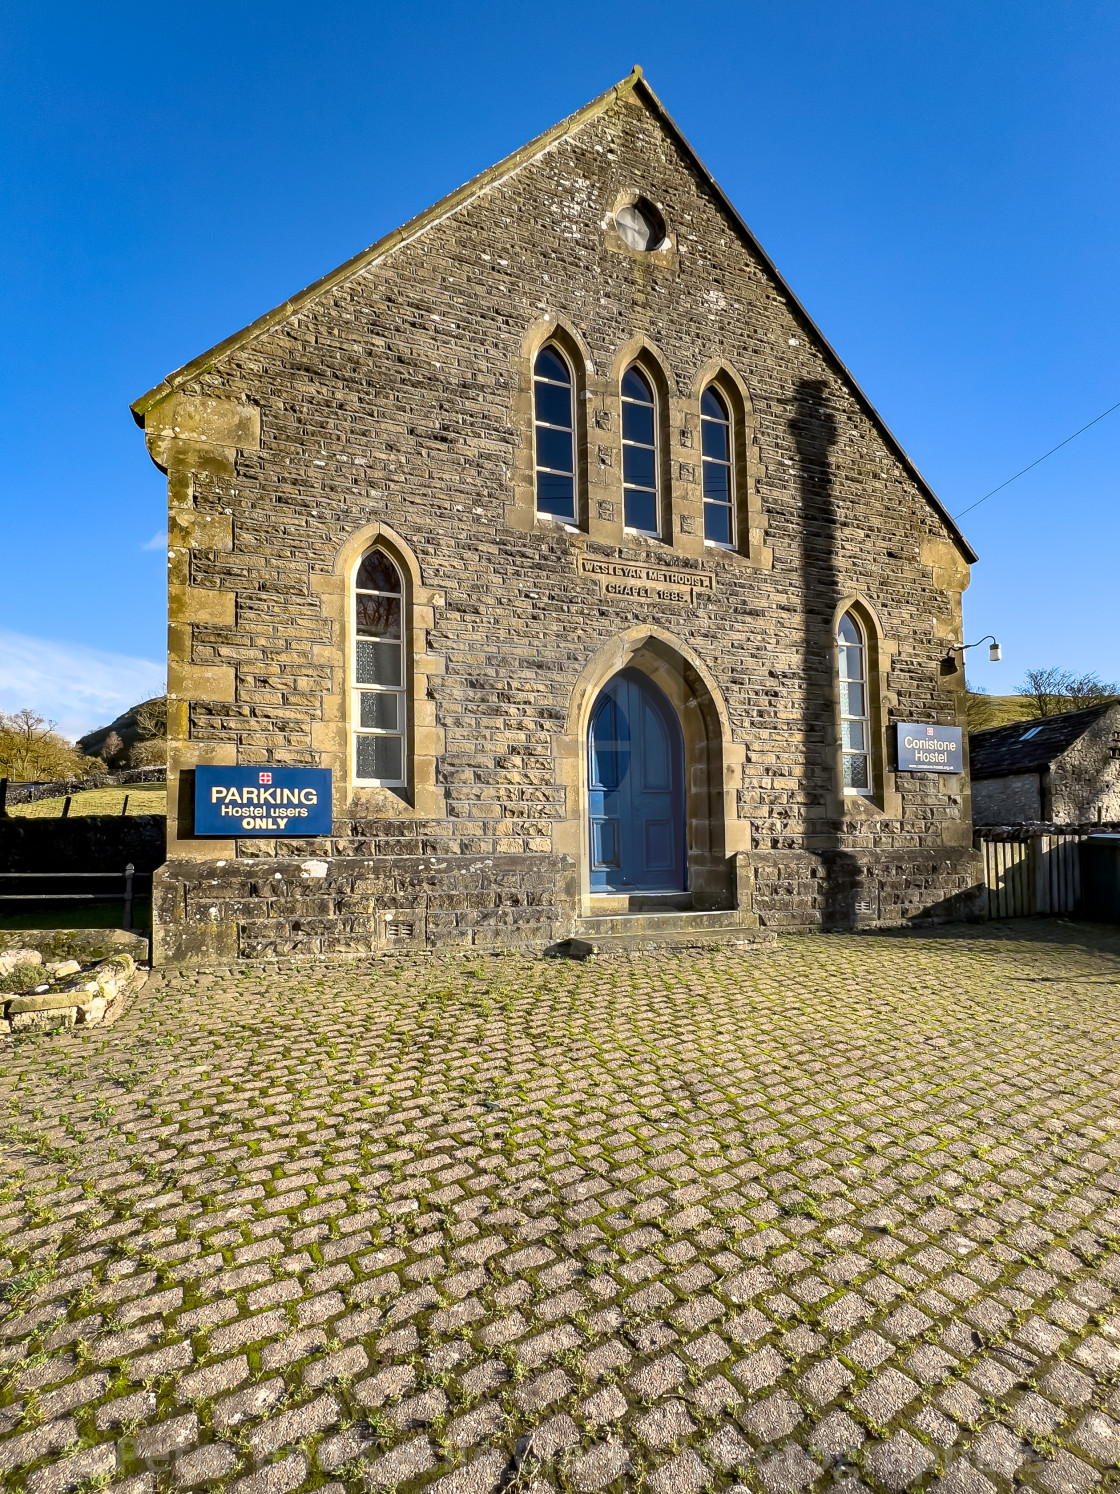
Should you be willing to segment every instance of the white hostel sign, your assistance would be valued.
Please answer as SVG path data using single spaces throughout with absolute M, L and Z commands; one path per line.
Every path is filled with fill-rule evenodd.
M 897 741 L 897 770 L 912 772 L 958 773 L 963 771 L 963 728 L 916 723 L 896 723 Z

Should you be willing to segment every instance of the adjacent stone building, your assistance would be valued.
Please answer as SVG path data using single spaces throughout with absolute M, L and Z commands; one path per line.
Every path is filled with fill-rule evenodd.
M 967 777 L 895 772 L 891 720 L 953 725 L 962 720 L 961 599 L 975 555 L 636 69 L 624 82 L 292 299 L 167 378 L 132 407 L 169 485 L 169 852 L 154 889 L 156 960 L 464 946 L 545 948 L 569 937 L 747 938 L 754 928 L 846 927 L 959 916 L 973 908 L 976 877 Z M 199 840 L 192 832 L 193 770 L 200 764 L 324 766 L 333 770 L 333 834 L 318 840 Z
M 1014 826 L 1037 822 L 1073 825 L 1120 822 L 1120 702 L 1111 702 L 1047 717 L 974 732 L 969 736 L 974 819 L 977 825 Z

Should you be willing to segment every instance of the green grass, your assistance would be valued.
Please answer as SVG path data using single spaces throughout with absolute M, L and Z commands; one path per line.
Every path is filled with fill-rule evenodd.
M 120 815 L 126 794 L 128 797 L 127 815 L 167 815 L 166 784 L 159 783 L 87 790 L 72 795 L 70 817 L 90 815 Z M 25 804 L 8 805 L 8 814 L 14 817 L 60 818 L 65 797 L 56 797 Z
M 61 902 L 55 904 L 45 901 L 14 913 L 10 911 L 12 904 L 0 902 L 0 929 L 14 930 L 25 929 L 105 929 L 122 927 L 123 900 L 117 899 L 89 903 Z M 151 928 L 151 897 L 136 897 L 132 906 L 132 929 L 137 932 L 149 932 Z

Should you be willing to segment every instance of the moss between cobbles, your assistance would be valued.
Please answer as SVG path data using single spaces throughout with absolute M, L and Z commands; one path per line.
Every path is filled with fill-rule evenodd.
M 580 1415 L 581 1402 L 604 1382 L 624 1389 L 630 1470 L 617 1486 L 653 1488 L 671 1449 L 647 1449 L 631 1429 L 646 1407 L 682 1395 L 697 1431 L 673 1445 L 697 1450 L 720 1489 L 735 1481 L 710 1444 L 712 1431 L 733 1426 L 756 1446 L 746 1485 L 769 1489 L 768 1448 L 748 1431 L 747 1412 L 781 1388 L 801 1415 L 789 1435 L 808 1452 L 819 1419 L 839 1406 L 878 1444 L 902 1430 L 937 1458 L 914 1487 L 952 1469 L 987 1422 L 1013 1427 L 1015 1398 L 1090 1346 L 1089 1401 L 1051 1399 L 1058 1421 L 1019 1470 L 1035 1484 L 1058 1452 L 1073 1453 L 1089 1482 L 1108 1468 L 1108 1446 L 1078 1430 L 1088 1409 L 1120 1424 L 1110 1311 L 1119 1225 L 1116 1117 L 1118 940 L 1103 934 L 1027 926 L 918 939 L 787 939 L 769 953 L 622 959 L 571 967 L 512 959 L 396 968 L 377 963 L 317 976 L 277 968 L 165 978 L 113 1029 L 9 1053 L 3 1072 L 11 1172 L 0 1215 L 15 1281 L 0 1408 L 23 1406 L 0 1451 L 43 1417 L 44 1400 L 107 1365 L 113 1378 L 76 1416 L 80 1443 L 94 1449 L 117 1436 L 95 1426 L 95 1411 L 147 1384 L 157 1392 L 156 1425 L 182 1416 L 177 1367 L 137 1376 L 136 1358 L 183 1344 L 195 1364 L 248 1354 L 250 1384 L 282 1378 L 283 1396 L 235 1434 L 214 1422 L 215 1396 L 195 1400 L 201 1441 L 229 1441 L 239 1459 L 225 1486 L 263 1466 L 249 1439 L 256 1424 L 332 1393 L 365 1451 L 336 1469 L 316 1462 L 341 1426 L 303 1435 L 277 1452 L 304 1451 L 308 1488 L 340 1479 L 355 1492 L 377 1459 L 419 1437 L 434 1441 L 431 1467 L 402 1479 L 401 1488 L 425 1488 L 486 1446 L 502 1449 L 513 1477 L 529 1464 L 539 1486 L 584 1487 L 582 1460 L 609 1435 Z M 351 1273 L 319 1345 L 271 1371 L 260 1364 L 277 1332 L 228 1353 L 174 1328 L 183 1311 L 228 1299 L 243 1322 L 249 1287 L 225 1296 L 210 1283 L 269 1241 L 272 1279 L 294 1272 L 303 1296 L 282 1306 L 286 1334 L 299 1331 L 298 1305 L 320 1295 L 312 1275 L 341 1261 Z M 936 1345 L 956 1326 L 951 1366 L 881 1427 L 856 1400 L 887 1369 L 909 1373 L 910 1339 L 870 1370 L 845 1351 L 909 1302 L 932 1320 L 917 1341 Z M 956 1440 L 946 1449 L 914 1419 L 990 1364 L 1000 1365 L 1012 1383 L 950 1417 Z M 383 1319 L 356 1338 L 372 1366 L 313 1388 L 302 1373 L 343 1341 L 345 1317 L 379 1301 Z M 569 1414 L 581 1442 L 514 1467 L 518 1439 Z M 414 1370 L 414 1383 L 372 1409 L 360 1399 L 381 1353 Z M 434 1321 L 457 1298 L 442 1282 L 472 1268 L 482 1316 L 447 1332 Z M 822 1407 L 797 1382 L 831 1355 L 846 1363 L 853 1380 Z M 770 1344 L 786 1366 L 754 1393 L 735 1387 L 735 1369 Z M 460 1446 L 454 1418 L 497 1397 L 501 1428 Z M 525 1410 L 518 1393 L 557 1366 L 572 1386 L 555 1402 Z M 425 1426 L 401 1427 L 401 1403 L 435 1388 L 451 1399 Z M 436 1264 L 437 1296 L 395 1322 L 392 1309 Z M 5 1470 L 17 1491 L 60 1459 L 54 1448 Z M 1035 1316 L 1063 1338 L 1044 1353 L 1013 1342 Z M 182 1285 L 182 1305 L 146 1318 L 125 1305 Z M 672 1353 L 684 1371 L 670 1386 L 629 1380 Z M 740 1343 L 725 1324 L 743 1309 L 761 1310 L 762 1336 Z M 587 1353 L 607 1343 L 626 1351 L 605 1379 L 587 1373 Z M 696 1330 L 673 1315 L 708 1292 L 720 1310 Z M 127 1450 L 152 1418 L 128 1425 L 114 1478 L 148 1468 Z M 687 1349 L 714 1330 L 724 1355 L 700 1369 Z M 801 1359 L 782 1345 L 799 1323 L 823 1340 Z M 502 1243 L 477 1269 L 455 1255 L 487 1236 Z M 712 1412 L 701 1402 L 718 1375 L 738 1403 Z M 933 1290 L 972 1270 L 970 1296 L 958 1303 Z M 511 1343 L 488 1345 L 486 1330 L 520 1312 Z M 550 1257 L 518 1270 L 501 1257 L 537 1245 Z M 556 1323 L 536 1312 L 566 1290 L 577 1294 Z M 104 1298 L 145 1271 L 155 1278 L 132 1298 Z M 105 1350 L 137 1321 L 153 1341 Z M 771 1275 L 744 1294 L 732 1284 L 760 1266 Z M 533 1345 L 556 1327 L 572 1333 L 551 1352 Z M 470 1373 L 492 1361 L 502 1376 L 487 1388 Z M 975 1327 L 969 1318 L 996 1305 L 1006 1317 Z M 843 1457 L 876 1484 L 858 1448 Z M 1009 1241 L 1027 1223 L 1051 1236 Z M 568 1261 L 566 1282 L 542 1274 Z M 666 1301 L 637 1298 L 656 1283 Z M 1081 1326 L 1057 1327 L 1059 1309 Z

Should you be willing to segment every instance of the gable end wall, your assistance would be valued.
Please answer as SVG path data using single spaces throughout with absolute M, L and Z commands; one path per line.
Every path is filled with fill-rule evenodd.
M 1051 772 L 1054 820 L 1060 823 L 1114 822 L 1120 820 L 1120 704 L 1102 715 L 1054 763 Z
M 386 911 L 411 911 L 411 937 L 424 944 L 546 942 L 570 929 L 583 897 L 570 790 L 558 741 L 580 671 L 615 637 L 648 626 L 686 643 L 712 674 L 737 752 L 723 855 L 706 891 L 777 927 L 954 915 L 975 883 L 967 780 L 892 772 L 887 752 L 874 805 L 837 794 L 838 740 L 831 632 L 837 607 L 856 598 L 877 621 L 882 717 L 958 724 L 964 675 L 945 674 L 942 660 L 960 636 L 960 598 L 969 570 L 942 521 L 663 125 L 631 94 L 409 243 L 222 359 L 146 416 L 149 445 L 169 476 L 171 552 L 171 776 L 202 761 L 328 765 L 336 771 L 335 836 L 325 843 L 199 842 L 190 837 L 189 774 L 176 791 L 161 914 L 164 959 L 184 953 L 338 952 L 384 944 Z M 349 786 L 345 614 L 338 556 L 358 531 L 379 524 L 403 540 L 417 564 L 417 726 L 431 781 L 408 796 Z M 526 338 L 542 318 L 563 318 L 588 350 L 587 530 L 511 522 L 529 437 Z M 668 379 L 672 544 L 622 533 L 617 392 L 607 374 L 634 338 L 656 349 Z M 706 550 L 693 522 L 701 507 L 697 406 L 699 373 L 720 363 L 736 373 L 750 400 L 751 541 L 742 555 Z M 662 207 L 676 251 L 660 260 L 611 248 L 603 223 L 626 190 L 642 190 Z M 691 569 L 706 579 L 682 599 L 607 595 L 580 557 Z M 326 856 L 332 872 L 312 888 L 300 862 Z

